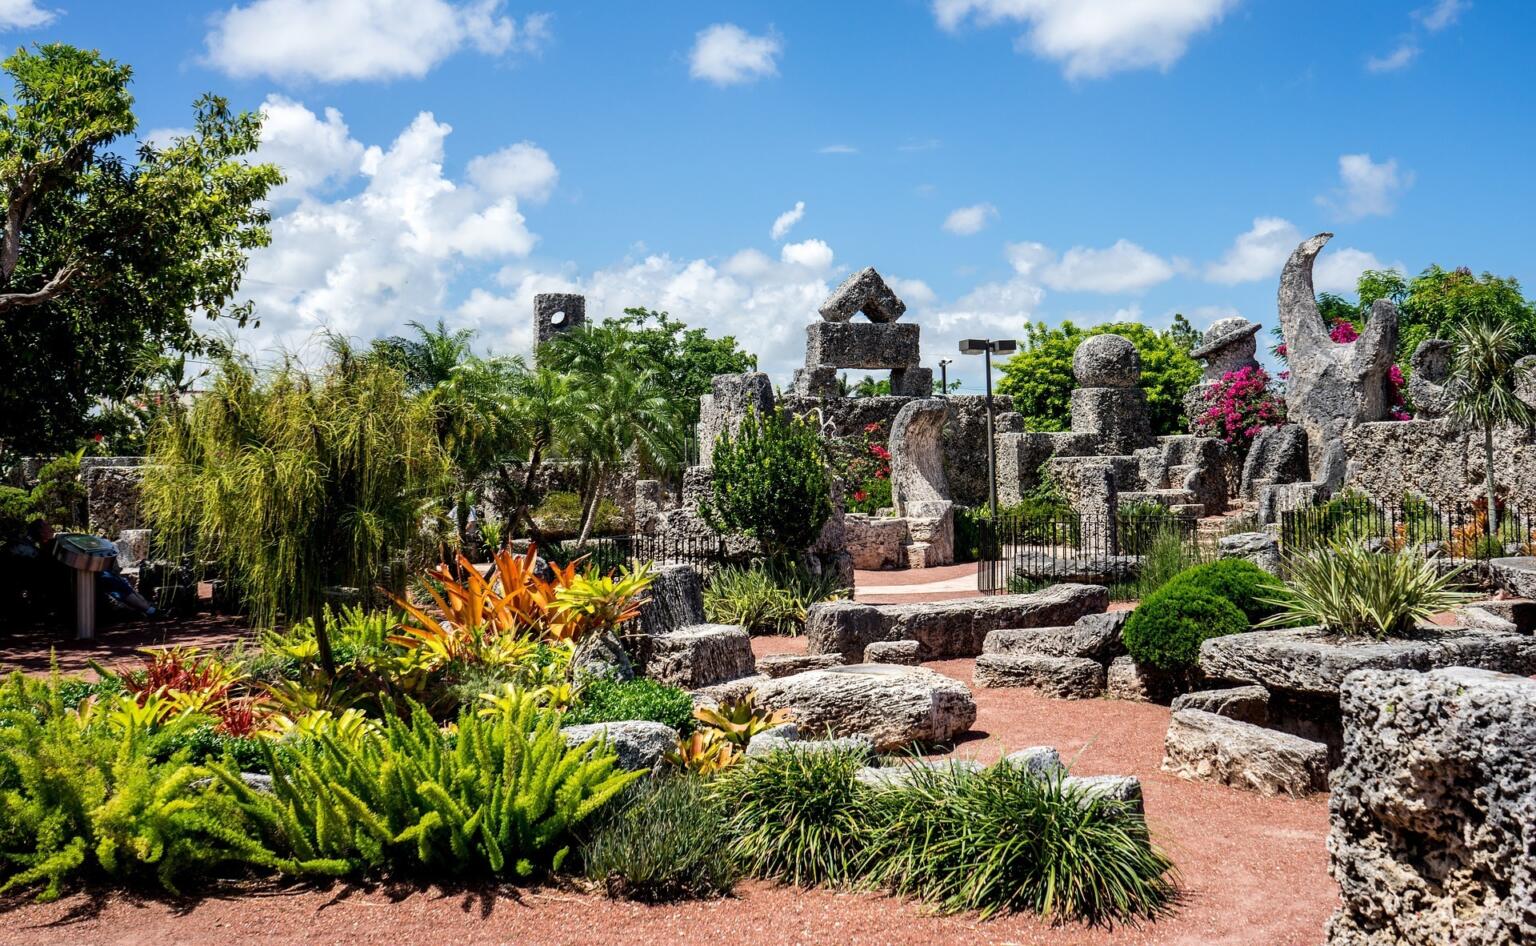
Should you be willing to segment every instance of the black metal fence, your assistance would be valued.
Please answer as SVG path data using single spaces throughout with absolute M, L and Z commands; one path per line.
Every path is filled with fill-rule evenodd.
M 1499 557 L 1536 554 L 1536 518 L 1520 509 L 1500 509 L 1491 523 L 1485 503 L 1465 504 L 1450 507 L 1434 506 L 1424 501 L 1410 501 L 1395 505 L 1380 505 L 1366 498 L 1343 496 L 1307 508 L 1280 514 L 1280 544 L 1283 557 L 1310 551 L 1340 541 L 1355 541 L 1389 551 L 1413 549 L 1433 557 L 1482 564 Z
M 1134 586 L 1147 568 L 1181 568 L 1204 558 L 1197 518 L 1165 512 L 1128 511 L 1113 515 L 1094 516 L 1069 513 L 1047 516 L 1004 516 L 976 521 L 978 554 L 978 588 L 984 593 L 1009 593 L 1029 591 L 1057 582 L 1076 581 L 1106 584 L 1120 596 L 1134 596 Z
M 707 574 L 713 569 L 733 560 L 719 539 L 689 536 L 636 534 L 632 535 L 592 538 L 583 546 L 574 541 L 560 542 L 540 549 L 540 553 L 557 562 L 565 563 L 582 556 L 594 567 L 605 572 L 633 561 L 692 565 Z

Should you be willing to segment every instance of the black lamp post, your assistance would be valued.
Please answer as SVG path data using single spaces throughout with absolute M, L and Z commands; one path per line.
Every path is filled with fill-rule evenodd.
M 947 366 L 952 363 L 952 359 L 945 358 L 939 360 L 939 365 L 941 373 L 941 384 L 939 394 L 947 397 L 949 391 L 947 383 Z
M 981 354 L 985 356 L 985 397 L 989 507 L 991 518 L 995 521 L 997 517 L 997 497 L 996 466 L 992 384 L 992 354 L 1011 354 L 1017 350 L 1017 341 L 1010 339 L 964 339 L 959 342 L 959 353 L 967 355 Z

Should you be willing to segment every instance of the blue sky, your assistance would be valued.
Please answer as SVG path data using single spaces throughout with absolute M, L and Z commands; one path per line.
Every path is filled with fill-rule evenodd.
M 1339 234 L 1318 265 L 1321 285 L 1346 289 L 1363 266 L 1467 265 L 1536 283 L 1529 222 L 1535 204 L 1536 82 L 1523 65 L 1536 34 L 1536 4 L 1487 0 L 1328 3 L 1300 0 L 869 0 L 865 2 L 516 3 L 493 0 L 0 0 L 0 23 L 12 45 L 62 39 L 132 64 L 143 134 L 166 135 L 188 124 L 192 99 L 209 89 L 269 115 L 264 155 L 283 164 L 292 179 L 274 199 L 274 245 L 255 256 L 246 289 L 264 323 L 245 338 L 249 348 L 298 347 L 320 326 L 368 337 L 438 317 L 478 328 L 484 348 L 527 350 L 534 291 L 583 290 L 598 314 L 644 304 L 742 339 L 781 382 L 802 356 L 804 322 L 847 271 L 872 264 L 892 278 L 923 330 L 930 365 L 967 335 L 1017 336 L 1025 319 L 1089 323 L 1127 317 L 1162 326 L 1179 310 L 1201 325 L 1233 312 L 1272 324 L 1278 266 L 1299 239 L 1325 228 Z M 955 367 L 974 386 L 974 365 Z

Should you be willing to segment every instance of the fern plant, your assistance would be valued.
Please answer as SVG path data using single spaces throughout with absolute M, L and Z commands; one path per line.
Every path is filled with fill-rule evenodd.
M 268 748 L 273 794 L 254 792 L 224 766 L 211 767 L 270 845 L 304 860 L 338 860 L 354 871 L 387 868 L 473 875 L 488 873 L 522 879 L 558 869 L 570 851 L 572 831 L 642 773 L 617 771 L 615 754 L 594 740 L 569 748 L 560 732 L 560 715 L 540 710 L 531 694 L 497 702 L 490 717 L 468 709 L 458 716 L 455 737 L 447 736 L 421 705 L 413 705 L 408 719 L 389 718 L 378 731 L 355 732 L 345 741 L 323 727 L 310 738 Z

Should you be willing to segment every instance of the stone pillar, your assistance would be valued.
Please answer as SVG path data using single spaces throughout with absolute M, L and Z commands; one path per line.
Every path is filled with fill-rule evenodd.
M 1137 386 L 1140 375 L 1139 354 L 1129 340 L 1115 334 L 1101 334 L 1086 339 L 1079 344 L 1074 355 L 1074 373 L 1078 387 L 1071 392 L 1071 427 L 1073 432 L 1095 435 L 1100 441 L 1100 452 L 1107 455 L 1126 455 L 1153 442 L 1144 392 Z
M 556 335 L 580 326 L 586 323 L 585 299 L 583 295 L 568 293 L 545 293 L 534 296 L 535 339 L 537 345 L 542 345 Z
M 774 410 L 774 394 L 769 376 L 762 372 L 748 372 L 740 374 L 719 375 L 712 378 L 712 394 L 700 398 L 700 419 L 696 431 L 699 447 L 699 466 L 710 467 L 716 439 L 723 433 L 735 433 L 750 410 L 764 416 Z

